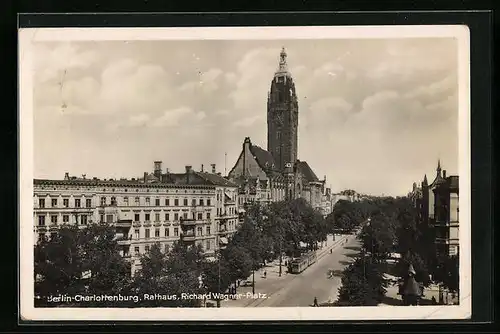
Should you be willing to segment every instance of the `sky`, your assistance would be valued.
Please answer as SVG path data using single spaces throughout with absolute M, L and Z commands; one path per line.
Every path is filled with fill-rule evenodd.
M 218 172 L 230 171 L 240 154 L 244 138 L 249 136 L 254 144 L 267 149 L 267 93 L 278 65 L 280 49 L 285 46 L 288 56 L 288 66 L 295 82 L 299 106 L 299 160 L 306 160 L 321 180 L 325 176 L 333 192 L 349 189 L 372 195 L 405 195 L 426 173 L 430 182 L 435 177 L 438 158 L 449 175 L 458 175 L 458 116 L 457 41 L 451 38 L 415 39 L 245 40 L 36 42 L 34 53 L 34 178 L 62 179 L 66 171 L 72 175 L 105 178 L 136 177 L 153 170 L 153 161 L 160 160 L 172 172 L 183 172 L 187 164 L 198 170 L 215 162 Z

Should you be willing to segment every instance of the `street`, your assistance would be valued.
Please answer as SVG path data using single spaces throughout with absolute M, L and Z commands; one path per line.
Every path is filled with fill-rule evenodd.
M 224 302 L 222 307 L 284 307 L 309 306 L 313 304 L 314 297 L 317 297 L 319 304 L 325 303 L 329 301 L 334 302 L 337 298 L 337 292 L 341 282 L 340 274 L 352 259 L 352 256 L 358 252 L 349 248 L 359 246 L 359 242 L 354 235 L 347 236 L 347 244 L 335 246 L 334 247 L 331 255 L 327 247 L 324 254 L 317 262 L 299 275 L 285 274 L 278 278 L 275 268 L 266 269 L 268 278 L 264 279 L 260 274 L 256 272 L 256 293 L 266 293 L 267 298 L 251 300 L 246 299 Z M 251 291 L 251 287 L 238 288 L 238 293 L 244 293 Z M 336 274 L 330 279 L 327 274 L 332 269 Z
M 339 275 L 352 259 L 349 255 L 358 253 L 344 247 L 354 247 L 359 246 L 359 241 L 356 240 L 355 236 L 350 236 L 346 245 L 335 248 L 332 254 L 327 254 L 315 264 L 307 269 L 299 275 L 289 284 L 266 299 L 261 303 L 254 306 L 279 307 L 298 307 L 311 306 L 315 296 L 319 304 L 336 301 L 337 297 L 338 289 L 341 283 L 341 277 Z M 331 279 L 327 275 L 329 270 L 334 270 L 335 274 Z

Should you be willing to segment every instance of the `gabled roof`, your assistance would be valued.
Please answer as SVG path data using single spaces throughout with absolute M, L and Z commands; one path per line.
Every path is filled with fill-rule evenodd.
M 303 161 L 297 161 L 297 171 L 301 173 L 308 182 L 319 182 L 318 178 L 310 167 L 307 162 Z
M 439 173 L 434 180 L 431 185 L 431 188 L 442 184 L 446 183 L 446 181 Z
M 260 167 L 265 170 L 272 169 L 274 169 L 275 163 L 273 157 L 270 152 L 267 151 L 256 145 L 250 145 L 250 150 L 252 154 L 255 158 Z

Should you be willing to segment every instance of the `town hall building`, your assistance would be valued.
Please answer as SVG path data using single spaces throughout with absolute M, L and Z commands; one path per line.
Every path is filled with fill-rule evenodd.
M 239 185 L 240 204 L 255 202 L 266 203 L 292 199 L 303 198 L 312 206 L 323 212 L 326 177 L 320 181 L 307 162 L 298 159 L 298 124 L 299 112 L 295 84 L 287 66 L 287 55 L 284 47 L 280 53 L 279 68 L 275 73 L 268 93 L 267 112 L 267 151 L 252 143 L 249 137 L 244 138 L 242 150 L 234 166 L 228 174 L 228 178 Z

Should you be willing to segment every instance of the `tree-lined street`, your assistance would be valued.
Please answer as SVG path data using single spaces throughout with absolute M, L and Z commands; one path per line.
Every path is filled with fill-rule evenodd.
M 127 261 L 120 256 L 112 227 L 105 224 L 91 226 L 87 228 L 64 227 L 53 238 L 42 240 L 35 248 L 35 291 L 38 305 L 58 306 L 47 304 L 47 297 L 59 294 L 122 294 L 176 296 L 169 298 L 142 299 L 132 305 L 143 307 L 202 307 L 208 301 L 223 307 L 310 306 L 316 297 L 318 304 L 349 306 L 378 305 L 385 301 L 388 289 L 392 291 L 395 283 L 403 293 L 410 273 L 417 290 L 438 284 L 453 292 L 458 290 L 458 257 L 443 259 L 428 250 L 433 246 L 429 227 L 418 224 L 416 213 L 406 198 L 380 198 L 355 202 L 340 201 L 326 220 L 302 200 L 277 203 L 265 207 L 257 205 L 249 208 L 244 222 L 226 247 L 219 249 L 216 262 L 207 261 L 201 248 L 188 246 L 182 239 L 168 252 L 163 252 L 157 244 L 141 257 L 141 268 L 134 277 L 128 276 L 129 267 Z M 299 273 L 288 273 L 290 260 L 316 252 L 317 261 Z M 178 298 L 183 294 L 211 294 L 211 300 L 186 299 Z M 225 300 L 219 293 L 245 296 L 236 300 Z M 104 305 L 118 307 L 130 307 L 131 303 L 110 303 Z M 333 232 L 344 232 L 343 236 L 332 237 Z M 396 282 L 389 282 L 387 274 L 395 278 Z M 87 303 L 87 307 L 103 304 Z M 394 254 L 400 254 L 396 260 Z

